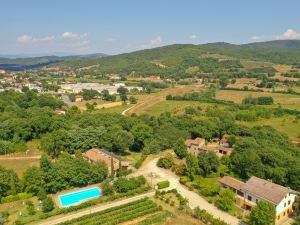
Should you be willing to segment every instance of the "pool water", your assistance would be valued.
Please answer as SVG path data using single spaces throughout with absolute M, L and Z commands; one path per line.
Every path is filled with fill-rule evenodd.
M 72 206 L 73 205 L 77 205 L 81 202 L 89 199 L 97 197 L 102 196 L 102 192 L 101 191 L 98 187 L 94 187 L 94 188 L 87 189 L 80 191 L 70 193 L 61 195 L 59 197 L 61 204 L 64 207 Z

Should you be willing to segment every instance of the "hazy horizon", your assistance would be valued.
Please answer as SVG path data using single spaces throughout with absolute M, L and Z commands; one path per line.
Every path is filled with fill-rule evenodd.
M 149 1 L 144 0 L 120 1 L 75 1 L 68 0 L 60 1 L 56 0 L 44 2 L 29 0 L 25 1 L 17 0 L 1 1 L 3 9 L 15 9 L 13 10 L 3 10 L 0 15 L 1 32 L 0 41 L 0 54 L 5 55 L 66 53 L 73 54 L 105 53 L 111 55 L 179 43 L 184 44 L 199 44 L 215 42 L 227 42 L 235 44 L 282 39 L 300 39 L 300 31 L 299 14 L 300 2 L 288 0 L 283 5 L 281 0 L 243 2 L 235 0 L 221 1 L 214 0 L 210 1 L 186 0 L 188 1 L 172 0 L 161 1 L 157 0 Z

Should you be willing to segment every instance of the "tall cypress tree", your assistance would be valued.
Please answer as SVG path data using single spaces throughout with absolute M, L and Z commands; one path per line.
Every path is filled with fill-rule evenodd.
M 114 179 L 114 174 L 115 176 L 114 171 L 114 165 L 113 158 L 111 158 L 111 179 Z
M 119 169 L 118 173 L 119 177 L 121 177 L 123 172 L 122 169 L 121 160 L 119 160 Z

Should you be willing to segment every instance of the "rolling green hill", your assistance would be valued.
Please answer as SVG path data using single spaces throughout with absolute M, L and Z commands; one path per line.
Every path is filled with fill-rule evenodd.
M 189 68 L 194 67 L 198 68 L 200 72 L 208 73 L 213 72 L 221 72 L 236 71 L 242 68 L 241 59 L 267 62 L 283 64 L 300 64 L 300 40 L 275 40 L 275 41 L 251 43 L 250 44 L 236 45 L 222 42 L 199 45 L 185 44 L 177 44 L 151 49 L 142 50 L 118 55 L 103 57 L 43 57 L 20 59 L 6 59 L 0 58 L 0 64 L 10 64 L 27 66 L 39 64 L 44 65 L 43 63 L 50 64 L 54 63 L 62 68 L 67 68 L 76 69 L 87 66 L 100 65 L 93 69 L 103 74 L 110 73 L 133 74 L 145 76 L 150 75 L 159 75 L 163 77 L 168 77 L 179 73 L 186 77 L 189 77 L 189 72 L 186 72 Z

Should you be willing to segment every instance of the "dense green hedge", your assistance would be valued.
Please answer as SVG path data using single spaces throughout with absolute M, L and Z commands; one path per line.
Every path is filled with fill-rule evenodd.
M 136 162 L 134 166 L 136 169 L 140 168 L 142 164 L 147 157 L 147 155 L 143 154 L 140 159 Z
M 200 220 L 206 224 L 215 225 L 230 225 L 225 222 L 221 220 L 215 218 L 210 214 L 206 211 L 204 210 L 202 210 L 198 207 L 194 209 L 193 215 L 194 217 Z
M 170 186 L 170 182 L 167 180 L 166 181 L 162 181 L 157 183 L 158 190 L 159 189 L 161 189 L 166 188 Z
M 26 193 L 19 193 L 15 195 L 11 195 L 1 198 L 1 203 L 6 203 L 15 201 L 23 199 L 27 199 L 32 197 L 32 194 Z

